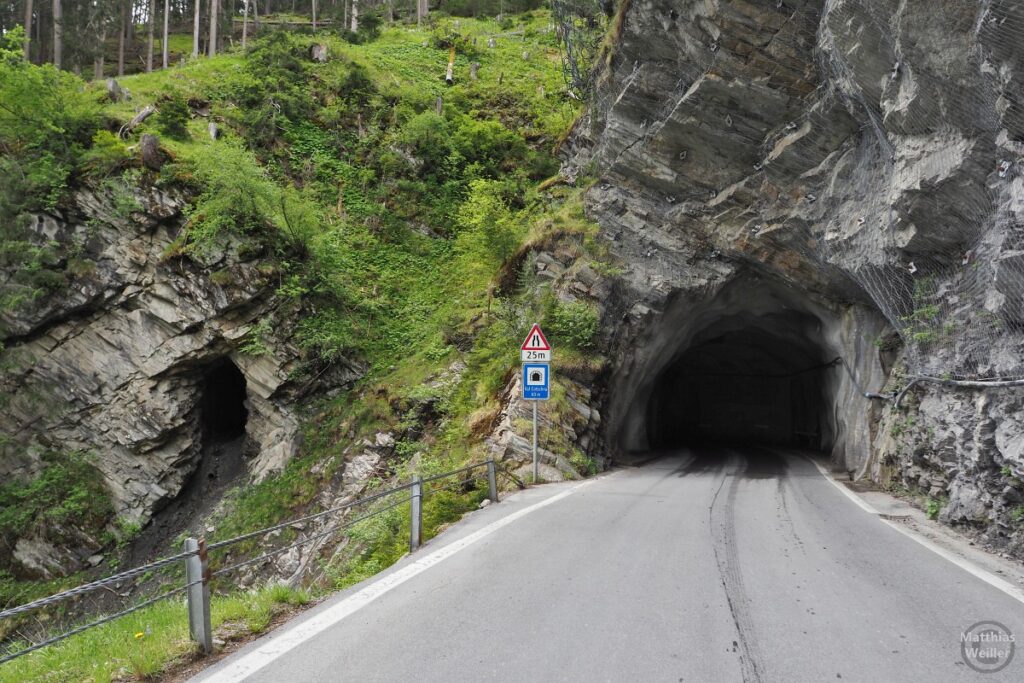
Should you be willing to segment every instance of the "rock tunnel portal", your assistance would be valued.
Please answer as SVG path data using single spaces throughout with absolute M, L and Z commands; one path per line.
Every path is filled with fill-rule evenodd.
M 831 453 L 835 461 L 855 470 L 864 463 L 870 447 L 871 401 L 864 396 L 866 386 L 876 390 L 884 384 L 886 376 L 874 341 L 890 329 L 879 313 L 862 305 L 835 302 L 773 279 L 747 273 L 716 289 L 712 295 L 702 292 L 670 299 L 661 311 L 642 319 L 628 341 L 629 352 L 612 375 L 609 386 L 607 431 L 613 451 L 623 453 L 667 450 L 711 441 L 806 448 Z

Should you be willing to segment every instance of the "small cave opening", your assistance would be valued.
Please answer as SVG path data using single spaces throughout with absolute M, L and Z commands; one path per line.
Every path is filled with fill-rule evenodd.
M 224 441 L 231 440 L 244 435 L 248 416 L 246 386 L 245 377 L 236 365 L 227 358 L 215 363 L 206 373 L 203 380 L 202 396 L 200 409 L 202 428 L 205 441 L 213 440 Z
M 170 540 L 187 531 L 191 534 L 201 534 L 204 520 L 214 509 L 227 490 L 241 481 L 246 473 L 245 459 L 248 440 L 246 428 L 250 418 L 246 378 L 232 359 L 222 357 L 197 369 L 193 382 L 198 395 L 194 414 L 200 439 L 198 458 L 194 468 L 175 497 L 168 500 L 153 518 L 142 534 L 132 545 L 129 559 L 133 564 L 148 561 L 159 554 Z
M 699 332 L 663 369 L 652 386 L 646 412 L 646 436 L 651 449 L 664 450 L 707 443 L 786 446 L 823 450 L 831 443 L 829 377 L 837 361 L 828 355 L 812 332 L 821 326 L 811 316 L 791 309 L 758 315 L 743 312 L 724 315 Z

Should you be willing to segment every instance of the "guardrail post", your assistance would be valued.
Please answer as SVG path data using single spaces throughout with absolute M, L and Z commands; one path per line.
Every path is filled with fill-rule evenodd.
M 213 651 L 210 604 L 209 572 L 205 539 L 187 538 L 184 543 L 184 551 L 197 553 L 186 558 L 186 581 L 188 585 L 187 596 L 190 632 L 192 639 L 199 644 L 204 654 L 209 654 Z
M 410 537 L 410 551 L 414 551 L 420 547 L 422 535 L 422 499 L 423 485 L 421 476 L 415 475 L 413 479 L 411 491 L 411 514 Z
M 499 503 L 496 479 L 496 464 L 494 460 L 487 460 L 487 474 L 489 490 L 489 498 L 492 503 Z

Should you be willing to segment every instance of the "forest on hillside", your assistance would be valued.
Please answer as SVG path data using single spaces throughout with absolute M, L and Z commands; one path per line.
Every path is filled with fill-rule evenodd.
M 189 56 L 217 53 L 236 43 L 243 43 L 266 26 L 316 29 L 328 26 L 351 40 L 360 40 L 374 33 L 382 22 L 410 21 L 419 23 L 432 12 L 468 17 L 483 17 L 517 13 L 541 7 L 541 0 L 341 0 L 96 0 L 88 2 L 57 0 L 10 0 L 0 3 L 0 34 L 22 25 L 25 31 L 22 48 L 25 58 L 37 64 L 47 63 L 94 78 L 164 68 Z
M 446 15 L 432 5 L 418 26 L 414 8 L 395 6 L 396 21 L 360 2 L 359 17 L 380 16 L 353 28 L 351 3 L 346 28 L 320 21 L 331 11 L 345 13 L 343 4 L 318 6 L 314 31 L 310 5 L 258 7 L 263 26 L 246 25 L 246 46 L 240 43 L 245 6 L 231 6 L 234 31 L 219 31 L 214 55 L 203 41 L 194 58 L 191 3 L 169 4 L 170 68 L 159 68 L 163 8 L 136 2 L 128 7 L 131 41 L 119 30 L 119 4 L 106 6 L 104 41 L 89 41 L 88 16 L 54 32 L 53 10 L 58 4 L 36 3 L 29 37 L 21 30 L 23 3 L 1 6 L 0 78 L 0 364 L 12 379 L 34 362 L 19 353 L 27 337 L 11 330 L 98 277 L 97 235 L 133 233 L 145 221 L 140 196 L 180 196 L 183 207 L 173 221 L 173 238 L 152 268 L 184 274 L 223 290 L 254 285 L 269 296 L 268 315 L 237 341 L 233 352 L 248 358 L 272 357 L 278 349 L 297 349 L 294 383 L 315 388 L 301 406 L 303 446 L 282 472 L 255 485 L 238 485 L 213 522 L 211 540 L 312 512 L 340 480 L 350 455 L 381 433 L 395 434 L 389 456 L 369 485 L 452 468 L 486 457 L 486 439 L 502 413 L 504 392 L 517 366 L 517 341 L 534 320 L 561 341 L 556 368 L 579 376 L 598 373 L 596 304 L 560 298 L 537 278 L 536 251 L 560 248 L 605 273 L 613 269 L 580 203 L 587 179 L 572 185 L 560 176 L 556 150 L 583 107 L 566 87 L 554 22 L 545 9 L 510 15 L 511 2 L 447 8 L 480 17 Z M 67 449 L 53 443 L 39 454 L 39 469 L 31 478 L 0 483 L 0 542 L 13 549 L 21 538 L 38 538 L 59 548 L 88 537 L 102 564 L 41 578 L 11 564 L 0 566 L 0 606 L 16 605 L 116 570 L 145 526 L 116 506 L 96 465 L 97 448 Z M 407 549 L 404 522 L 398 517 L 353 531 L 356 542 L 330 562 L 319 588 L 349 585 L 395 562 Z M 479 489 L 434 497 L 425 508 L 427 537 L 480 502 Z M 115 672 L 127 658 L 97 649 L 108 662 L 90 664 L 84 643 L 80 661 L 26 657 L 18 675 L 57 666 L 77 676 L 94 664 Z M 549 430 L 541 443 L 583 474 L 596 465 L 562 430 Z M 315 387 L 335 366 L 362 367 L 362 379 L 342 391 L 320 396 Z M 556 421 L 576 420 L 567 391 L 556 384 L 548 415 Z M 154 69 L 147 73 L 148 16 L 154 16 Z M 0 406 L 19 401 L 16 385 L 0 382 Z M 43 220 L 68 227 L 56 240 L 37 231 Z M 111 212 L 95 216 L 82 201 L 101 196 Z M 155 652 L 149 664 L 160 670 L 173 655 Z M 115 75 L 120 44 L 125 43 L 124 76 Z M 257 275 L 255 281 L 239 282 L 240 263 Z M 60 35 L 61 69 L 52 63 Z M 102 79 L 89 67 L 102 58 Z M 101 315 L 104 304 L 90 304 L 89 313 Z M 176 577 L 149 577 L 159 585 Z M 271 10 L 284 22 L 265 21 Z

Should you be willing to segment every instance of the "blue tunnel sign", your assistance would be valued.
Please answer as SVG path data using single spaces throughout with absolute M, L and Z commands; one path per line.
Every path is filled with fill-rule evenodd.
M 523 388 L 523 398 L 527 400 L 548 400 L 550 396 L 549 365 L 542 363 L 524 363 L 522 384 Z

